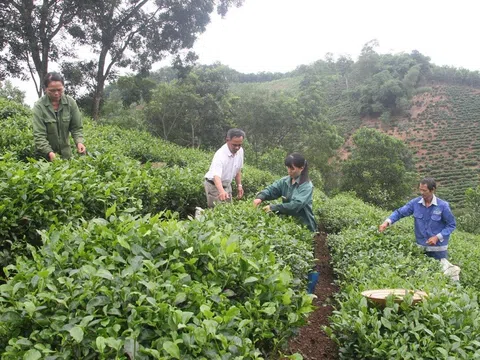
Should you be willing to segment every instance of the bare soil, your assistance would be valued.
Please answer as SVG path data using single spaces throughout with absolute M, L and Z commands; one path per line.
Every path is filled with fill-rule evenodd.
M 327 247 L 326 240 L 327 234 L 322 232 L 315 238 L 315 257 L 318 259 L 317 266 L 320 276 L 314 292 L 317 297 L 313 302 L 317 309 L 308 317 L 308 324 L 300 329 L 299 334 L 289 342 L 289 354 L 298 353 L 302 355 L 305 360 L 338 360 L 338 347 L 326 334 L 322 329 L 322 326 L 329 325 L 328 317 L 332 314 L 334 301 L 333 296 L 339 289 L 334 283 L 334 278 L 333 269 L 330 263 L 330 255 Z

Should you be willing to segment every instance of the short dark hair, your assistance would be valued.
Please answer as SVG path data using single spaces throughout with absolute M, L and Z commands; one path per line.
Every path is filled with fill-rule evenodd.
M 44 87 L 47 88 L 50 83 L 54 81 L 60 81 L 64 86 L 64 79 L 61 74 L 60 74 L 56 72 L 50 72 L 46 74 L 44 78 Z
M 427 188 L 431 191 L 435 190 L 436 188 L 436 183 L 434 179 L 432 178 L 426 177 L 421 180 L 420 183 L 421 184 L 427 185 Z
M 227 133 L 226 138 L 230 140 L 235 137 L 243 137 L 245 140 L 245 133 L 244 131 L 237 128 L 231 128 L 233 129 L 229 129 Z
M 298 183 L 300 185 L 308 181 L 309 181 L 308 170 L 308 164 L 304 156 L 299 153 L 292 153 L 286 156 L 284 164 L 288 167 L 293 169 L 293 165 L 294 166 L 298 168 L 302 168 L 303 167 Z

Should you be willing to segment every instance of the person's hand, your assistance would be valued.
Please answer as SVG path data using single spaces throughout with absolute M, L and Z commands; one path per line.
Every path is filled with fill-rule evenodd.
M 49 152 L 48 155 L 49 161 L 53 162 L 52 161 L 56 158 L 56 156 L 54 152 Z
M 436 235 L 431 237 L 427 240 L 426 244 L 427 243 L 429 245 L 436 245 L 439 240 L 437 236 Z
M 263 210 L 268 213 L 268 212 L 272 212 L 271 211 L 270 205 L 266 205 L 268 206 L 263 207 Z
M 78 153 L 84 154 L 86 151 L 86 146 L 85 148 L 84 144 L 80 143 L 77 144 L 77 149 Z
M 262 201 L 263 200 L 256 198 L 258 199 L 254 199 L 253 202 L 254 207 L 257 207 Z
M 218 197 L 220 201 L 224 201 L 228 199 L 230 196 L 227 192 L 223 190 L 222 193 L 221 191 Z
M 238 192 L 237 194 L 237 198 L 240 199 L 243 197 L 244 193 L 243 187 L 242 185 L 238 185 L 237 188 Z
M 383 232 L 389 225 L 388 221 L 386 221 L 380 225 L 378 229 L 379 232 Z

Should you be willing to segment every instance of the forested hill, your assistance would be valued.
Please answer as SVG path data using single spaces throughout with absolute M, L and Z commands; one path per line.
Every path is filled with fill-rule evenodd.
M 158 136 L 184 146 L 214 150 L 221 142 L 219 135 L 234 125 L 248 132 L 246 148 L 250 163 L 278 174 L 284 172 L 281 158 L 288 152 L 299 151 L 305 154 L 310 164 L 315 185 L 330 193 L 353 190 L 365 201 L 387 208 L 400 204 L 415 193 L 413 189 L 420 176 L 434 176 L 439 183 L 438 193 L 459 209 L 465 207 L 465 189 L 477 187 L 480 156 L 477 148 L 480 116 L 480 72 L 432 64 L 430 58 L 417 51 L 397 54 L 378 54 L 375 41 L 365 44 L 357 61 L 345 56 L 335 58 L 330 55 L 311 64 L 298 66 L 295 70 L 287 73 L 242 74 L 221 64 L 199 65 L 192 68 L 162 68 L 146 77 L 139 75 L 121 77 L 106 89 L 106 97 L 103 109 L 103 120 L 130 127 L 144 126 Z M 379 131 L 361 131 L 355 142 L 355 133 L 364 128 L 373 128 Z M 88 97 L 78 101 L 88 104 Z
M 379 118 L 371 117 L 363 117 L 359 126 L 367 126 L 376 128 L 405 142 L 415 155 L 416 168 L 421 175 L 434 177 L 439 183 L 439 194 L 457 206 L 463 203 L 465 191 L 470 187 L 475 187 L 479 184 L 480 162 L 480 90 L 469 87 L 444 84 L 432 86 L 431 91 L 416 95 L 412 99 L 412 105 L 405 115 L 393 118 L 390 124 L 383 123 Z M 343 149 L 348 149 L 350 142 L 348 138 Z
M 455 68 L 431 66 L 428 76 L 412 90 L 410 96 L 407 95 L 401 109 L 396 105 L 402 102 L 395 99 L 392 107 L 384 106 L 379 102 L 380 111 L 359 110 L 358 92 L 365 97 L 366 89 L 349 91 L 338 82 L 338 77 L 323 78 L 324 85 L 328 92 L 324 97 L 329 121 L 335 125 L 344 139 L 344 143 L 338 151 L 336 156 L 341 160 L 349 159 L 352 148 L 352 134 L 361 127 L 373 128 L 403 141 L 413 153 L 416 170 L 420 176 L 432 176 L 439 182 L 438 194 L 446 199 L 458 208 L 464 206 L 465 192 L 468 188 L 476 188 L 479 184 L 480 162 L 480 91 L 477 73 Z M 239 94 L 248 89 L 256 88 L 288 92 L 294 94 L 300 92 L 304 78 L 294 72 L 291 76 L 266 82 L 248 83 L 233 83 L 231 87 L 233 91 Z M 309 71 L 314 71 L 315 66 L 324 65 L 329 62 L 321 62 L 311 65 Z M 381 97 L 370 92 L 370 100 Z M 390 91 L 385 87 L 378 93 Z M 390 80 L 390 86 L 395 86 L 395 82 Z M 391 98 L 395 98 L 392 90 Z
M 346 160 L 350 155 L 352 147 L 352 134 L 361 127 L 371 127 L 403 141 L 414 154 L 415 166 L 420 176 L 432 176 L 439 182 L 438 194 L 448 200 L 456 207 L 462 206 L 464 202 L 465 191 L 469 188 L 474 188 L 479 185 L 480 163 L 480 89 L 468 86 L 454 85 L 436 82 L 432 84 L 421 93 L 412 96 L 410 107 L 403 113 L 390 116 L 388 122 L 384 121 L 379 114 L 357 115 L 349 114 L 338 115 L 334 114 L 329 120 L 336 125 L 345 140 L 337 155 L 339 159 Z M 236 83 L 231 87 L 237 91 L 254 86 L 263 89 L 298 92 L 301 78 L 297 76 L 268 82 L 262 82 L 254 84 Z

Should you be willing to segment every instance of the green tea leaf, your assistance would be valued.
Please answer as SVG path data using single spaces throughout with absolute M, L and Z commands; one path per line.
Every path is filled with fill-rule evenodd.
M 178 359 L 180 359 L 180 350 L 177 344 L 174 343 L 170 341 L 167 341 L 163 343 L 163 349 L 172 357 Z
M 23 357 L 24 360 L 37 360 L 41 358 L 41 354 L 38 350 L 34 349 L 31 349 L 25 353 Z
M 113 280 L 113 275 L 106 269 L 99 269 L 96 274 L 96 276 L 101 277 L 108 280 Z
M 253 277 L 248 277 L 244 282 L 244 284 L 248 284 L 250 283 L 257 282 L 258 280 L 258 278 L 251 276 Z
M 82 342 L 84 336 L 84 332 L 81 327 L 77 326 L 74 326 L 69 332 L 70 334 L 78 344 Z
M 104 337 L 100 336 L 96 338 L 96 345 L 99 352 L 102 353 L 104 352 L 106 345 L 106 339 Z

